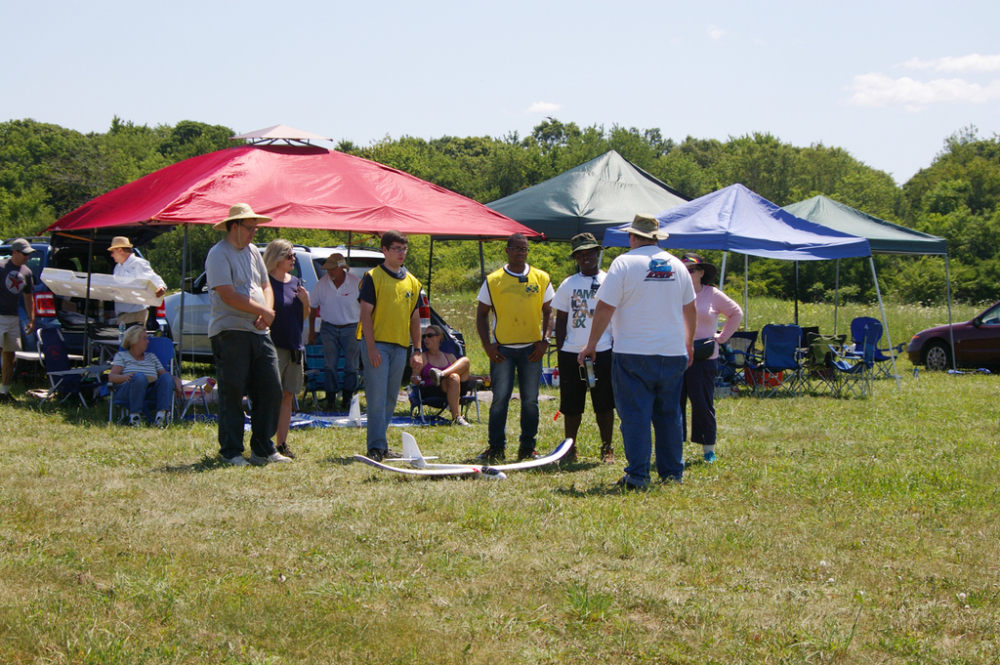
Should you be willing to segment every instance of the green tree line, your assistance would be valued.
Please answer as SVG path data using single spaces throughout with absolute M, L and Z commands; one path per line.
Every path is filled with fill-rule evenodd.
M 687 137 L 679 143 L 663 136 L 659 128 L 641 129 L 617 125 L 581 127 L 549 117 L 524 138 L 515 133 L 500 137 L 386 138 L 363 148 L 343 140 L 336 149 L 391 166 L 485 203 L 532 186 L 613 149 L 691 199 L 739 182 L 780 206 L 822 194 L 886 220 L 947 238 L 955 297 L 969 301 L 994 300 L 1000 293 L 1000 247 L 994 240 L 1000 227 L 1000 137 L 980 138 L 973 126 L 949 136 L 933 162 L 900 187 L 889 174 L 867 166 L 844 149 L 817 144 L 798 148 L 766 132 L 719 140 Z M 177 161 L 234 145 L 231 128 L 190 121 L 150 128 L 114 117 L 107 133 L 84 133 L 31 120 L 0 122 L 0 232 L 4 237 L 35 235 L 62 215 L 97 196 Z M 884 256 L 876 258 L 882 288 L 889 297 L 906 302 L 939 302 L 945 295 L 944 263 L 940 259 Z M 435 291 L 475 288 L 479 281 L 479 249 L 474 242 L 435 242 L 433 279 Z M 751 258 L 749 276 L 751 293 L 788 298 L 796 294 L 793 264 Z M 797 296 L 807 301 L 832 298 L 835 267 L 830 261 L 800 264 Z M 148 255 L 170 284 L 179 284 L 181 233 L 177 231 L 160 236 L 148 249 Z M 870 301 L 875 296 L 867 261 L 846 261 L 841 264 L 842 298 Z M 532 261 L 561 279 L 573 270 L 565 244 L 540 243 L 532 247 Z M 261 233 L 263 242 L 279 234 L 301 244 L 328 245 L 346 241 L 346 235 L 319 231 L 276 229 Z M 200 272 L 207 249 L 219 236 L 205 227 L 191 230 L 192 273 Z M 485 252 L 489 268 L 503 261 L 501 248 L 488 243 Z M 428 255 L 428 238 L 413 238 L 413 257 Z M 411 259 L 412 270 L 426 281 L 429 262 Z

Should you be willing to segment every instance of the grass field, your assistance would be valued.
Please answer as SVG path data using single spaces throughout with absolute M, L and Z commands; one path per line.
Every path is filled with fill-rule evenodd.
M 454 479 L 430 481 L 383 475 L 350 459 L 365 448 L 363 430 L 294 431 L 290 442 L 300 459 L 279 467 L 240 470 L 218 464 L 214 427 L 183 423 L 163 431 L 107 427 L 105 410 L 33 406 L 29 398 L 0 410 L 6 444 L 0 480 L 0 663 L 795 663 L 1000 663 L 1000 528 L 998 524 L 998 386 L 996 376 L 920 374 L 918 380 L 904 361 L 902 388 L 883 380 L 870 400 L 820 398 L 719 400 L 719 462 L 703 465 L 698 445 L 688 449 L 685 483 L 621 496 L 612 487 L 622 468 L 598 463 L 596 430 L 586 415 L 579 464 L 512 474 L 507 482 Z M 485 422 L 470 429 L 432 428 L 413 430 L 424 452 L 452 461 L 468 459 L 485 446 Z M 895 342 L 947 316 L 939 311 L 894 308 L 889 314 Z M 544 400 L 540 448 L 549 449 L 562 437 L 554 400 Z M 475 342 L 471 308 L 457 299 L 434 303 Z M 763 304 L 752 317 L 787 320 L 781 304 Z M 477 343 L 469 349 L 478 370 L 485 362 Z

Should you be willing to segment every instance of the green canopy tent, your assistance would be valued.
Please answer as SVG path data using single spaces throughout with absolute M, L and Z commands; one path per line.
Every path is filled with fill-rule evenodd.
M 867 239 L 873 254 L 926 255 L 941 255 L 945 258 L 947 300 L 949 317 L 949 328 L 952 324 L 950 273 L 946 240 L 941 238 L 891 223 L 824 196 L 820 195 L 782 208 L 787 212 L 825 227 Z M 837 288 L 839 292 L 839 259 L 837 265 Z M 835 308 L 835 332 L 837 323 Z M 951 342 L 954 349 L 953 337 Z
M 606 229 L 631 221 L 637 212 L 662 212 L 687 202 L 686 198 L 655 177 L 630 162 L 615 151 L 611 150 L 587 162 L 543 182 L 487 204 L 488 207 L 544 235 L 548 240 L 569 241 L 575 235 L 585 232 L 593 233 L 597 238 L 602 238 Z

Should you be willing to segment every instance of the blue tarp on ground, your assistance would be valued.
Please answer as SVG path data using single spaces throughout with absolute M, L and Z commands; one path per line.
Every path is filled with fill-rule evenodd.
M 669 233 L 670 237 L 659 242 L 659 246 L 669 249 L 694 249 L 731 251 L 760 257 L 796 261 L 823 260 L 871 256 L 871 249 L 866 239 L 846 234 L 794 216 L 740 184 L 735 184 L 655 215 L 662 229 Z M 628 247 L 627 223 L 606 231 L 603 241 L 604 246 Z

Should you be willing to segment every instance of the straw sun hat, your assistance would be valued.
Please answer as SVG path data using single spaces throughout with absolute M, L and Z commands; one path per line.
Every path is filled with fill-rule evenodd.
M 272 221 L 271 218 L 261 215 L 256 214 L 248 204 L 242 203 L 238 203 L 231 207 L 229 213 L 229 217 L 213 225 L 213 229 L 220 231 L 225 231 L 227 222 L 234 220 L 258 220 L 258 224 L 264 224 Z

